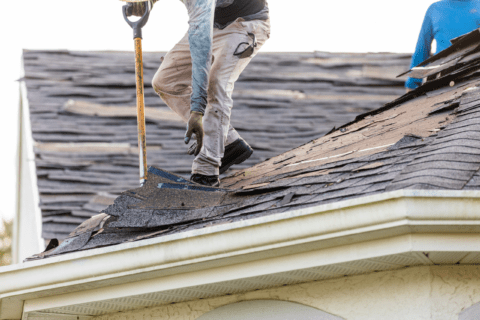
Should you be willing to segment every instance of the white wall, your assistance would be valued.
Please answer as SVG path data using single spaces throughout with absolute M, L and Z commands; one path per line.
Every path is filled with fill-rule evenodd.
M 273 300 L 255 300 L 253 301 L 245 301 L 231 304 L 221 307 L 209 312 L 198 318 L 198 320 L 246 320 L 244 319 L 253 320 L 299 320 L 342 320 L 342 318 L 329 314 L 314 308 L 296 303 Z
M 400 270 L 380 272 L 363 275 L 339 278 L 325 281 L 318 281 L 301 284 L 226 296 L 168 305 L 97 317 L 92 319 L 101 320 L 143 320 L 147 319 L 164 320 L 211 320 L 200 316 L 220 307 L 243 301 L 266 300 L 288 301 L 305 305 L 348 320 L 458 320 L 461 312 L 476 303 L 480 302 L 480 266 L 435 266 L 413 267 Z M 232 317 L 224 320 L 236 319 Z

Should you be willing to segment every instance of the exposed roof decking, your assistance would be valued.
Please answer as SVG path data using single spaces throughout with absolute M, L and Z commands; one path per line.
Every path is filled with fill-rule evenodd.
M 220 188 L 211 188 L 195 184 L 173 174 L 157 168 L 149 168 L 149 180 L 143 187 L 126 191 L 99 215 L 83 223 L 62 243 L 33 258 L 40 258 L 138 240 L 281 213 L 294 212 L 298 210 L 401 189 L 430 190 L 470 190 L 478 185 L 477 178 L 480 168 L 480 88 L 479 71 L 480 60 L 467 59 L 477 53 L 470 50 L 471 44 L 459 41 L 454 46 L 456 55 L 461 57 L 457 64 L 451 65 L 436 78 L 411 92 L 376 110 L 357 116 L 355 120 L 321 137 L 247 169 L 241 170 L 223 179 Z M 480 31 L 472 41 L 480 44 Z
M 26 51 L 24 55 L 25 79 L 31 114 L 33 137 L 36 143 L 35 152 L 42 213 L 44 218 L 43 233 L 45 238 L 65 238 L 78 224 L 106 207 L 120 192 L 138 186 L 137 132 L 134 108 L 135 102 L 133 53 L 113 53 Z M 359 113 L 377 108 L 405 92 L 402 81 L 393 77 L 408 66 L 410 56 L 391 54 L 343 54 L 311 53 L 307 54 L 260 54 L 253 60 L 236 85 L 232 123 L 255 150 L 250 160 L 234 169 L 245 168 L 323 135 L 332 128 L 352 120 Z M 185 176 L 190 170 L 192 158 L 186 154 L 186 146 L 182 143 L 185 126 L 164 104 L 149 85 L 160 62 L 161 53 L 147 53 L 145 57 L 146 103 L 151 109 L 147 110 L 147 138 L 149 163 Z
M 388 150 L 376 151 L 372 154 L 311 167 L 295 173 L 305 177 L 274 177 L 272 182 L 250 188 L 239 188 L 232 192 L 221 190 L 214 192 L 200 189 L 194 185 L 161 171 L 152 170 L 146 187 L 127 191 L 102 215 L 78 228 L 75 234 L 58 248 L 45 253 L 48 256 L 79 250 L 83 250 L 165 235 L 289 211 L 312 207 L 333 202 L 405 188 L 424 189 L 469 190 L 480 167 L 480 129 L 466 131 L 459 130 L 472 114 L 472 108 L 460 102 L 456 109 L 456 117 L 440 132 L 423 139 L 416 136 L 406 136 L 401 139 Z M 479 103 L 474 109 L 474 118 L 480 117 L 480 89 L 471 90 L 464 87 L 464 99 L 478 98 Z M 450 109 L 443 117 L 455 117 Z M 439 114 L 432 118 L 441 123 Z
M 447 125 L 455 118 L 447 113 L 434 114 L 429 116 L 429 112 L 434 110 L 436 105 L 452 97 L 453 93 L 449 92 L 432 99 L 424 96 L 389 110 L 362 120 L 326 136 L 313 140 L 312 142 L 248 169 L 248 173 L 238 172 L 235 176 L 224 179 L 222 185 L 230 188 L 253 187 L 257 184 L 269 182 L 277 182 L 281 178 L 292 177 L 314 171 L 322 170 L 321 166 L 325 164 L 325 174 L 329 174 L 328 163 L 342 162 L 334 167 L 342 166 L 348 162 L 362 162 L 357 159 L 364 159 L 369 155 L 387 151 L 390 147 L 406 135 L 412 135 L 425 138 L 435 133 L 439 128 Z M 249 174 L 254 177 L 248 179 Z

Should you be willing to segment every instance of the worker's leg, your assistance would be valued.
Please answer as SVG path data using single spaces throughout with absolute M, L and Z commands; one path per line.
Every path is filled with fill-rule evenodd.
M 239 138 L 238 133 L 236 137 L 229 132 L 231 111 L 233 105 L 232 94 L 235 82 L 241 73 L 269 37 L 269 21 L 256 20 L 252 21 L 243 21 L 243 19 L 238 19 L 233 23 L 223 30 L 215 29 L 214 34 L 213 52 L 214 58 L 210 74 L 208 93 L 208 103 L 204 119 L 204 128 L 205 134 L 203 147 L 193 164 L 192 173 L 210 176 L 219 175 L 219 169 L 224 152 L 225 146 Z M 245 48 L 254 41 L 247 33 L 255 34 L 257 46 L 251 56 L 242 58 L 233 54 Z
M 191 81 L 192 83 L 192 66 L 187 34 L 167 53 L 153 79 L 152 84 L 153 88 L 166 104 L 182 118 L 184 122 L 188 122 L 190 110 L 190 96 L 192 92 Z
M 188 34 L 186 34 L 165 57 L 160 67 L 153 78 L 152 85 L 154 89 L 166 104 L 182 118 L 185 123 L 188 121 L 190 114 L 190 98 L 192 91 L 192 63 L 188 40 Z M 229 141 L 234 141 L 239 138 L 238 133 L 230 125 L 229 130 Z

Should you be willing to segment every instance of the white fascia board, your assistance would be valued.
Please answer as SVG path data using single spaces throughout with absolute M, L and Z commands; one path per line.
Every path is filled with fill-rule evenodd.
M 363 259 L 372 254 L 394 254 L 398 252 L 420 251 L 428 249 L 434 251 L 445 251 L 444 244 L 437 240 L 445 234 L 464 233 L 462 244 L 446 240 L 452 251 L 480 251 L 477 244 L 480 227 L 480 191 L 426 191 L 400 190 L 391 192 L 268 216 L 119 245 L 68 254 L 56 257 L 0 268 L 0 298 L 32 299 L 64 293 L 95 289 L 135 281 L 140 281 L 206 270 L 216 267 L 231 266 L 269 260 L 278 263 L 280 258 L 298 254 L 311 254 L 315 251 L 329 249 L 331 255 L 343 245 L 353 245 L 375 240 L 388 245 L 388 238 L 418 233 L 438 234 L 429 241 L 406 241 L 400 249 L 391 246 L 389 250 L 367 250 L 351 255 L 336 255 L 336 263 L 351 261 L 352 257 Z M 303 263 L 298 269 L 307 267 Z
M 28 167 L 31 179 L 33 192 L 34 214 L 33 212 L 34 218 L 35 228 L 37 232 L 38 250 L 44 250 L 44 241 L 42 237 L 42 216 L 40 206 L 40 195 L 38 187 L 37 174 L 35 159 L 34 147 L 35 143 L 33 137 L 30 116 L 30 109 L 27 94 L 27 89 L 25 81 L 21 81 L 21 85 L 23 122 L 25 126 L 25 139 L 27 154 Z M 23 58 L 22 60 L 22 66 L 23 64 Z
M 18 263 L 25 259 L 25 252 L 41 252 L 44 248 L 44 241 L 42 237 L 42 219 L 41 210 L 39 204 L 40 200 L 37 179 L 34 149 L 35 142 L 33 138 L 30 117 L 30 110 L 25 81 L 20 81 L 20 127 L 17 166 L 18 176 L 16 190 L 16 209 L 14 227 L 14 258 L 14 263 Z M 25 75 L 24 62 L 22 58 L 22 79 Z M 21 216 L 28 212 L 29 217 Z M 28 200 L 22 197 L 29 196 Z M 28 249 L 22 246 L 29 245 Z M 32 194 L 25 194 L 26 191 Z M 30 186 L 22 185 L 26 183 Z
M 17 144 L 16 161 L 15 168 L 17 176 L 16 175 L 15 203 L 15 207 L 13 223 L 12 242 L 11 250 L 12 254 L 12 263 L 15 264 L 20 262 L 19 255 L 19 247 L 20 241 L 19 237 L 20 211 L 21 178 L 22 164 L 22 159 L 23 155 L 22 151 L 23 145 L 22 137 L 23 129 L 23 111 L 22 104 L 21 87 L 19 84 L 18 119 Z M 23 67 L 23 62 L 22 65 L 22 74 L 24 74 Z
M 437 242 L 440 237 L 433 235 L 404 235 L 397 237 L 364 242 L 343 246 L 267 259 L 248 262 L 221 267 L 217 267 L 149 279 L 69 293 L 26 300 L 23 311 L 25 315 L 32 312 L 65 307 L 83 305 L 113 299 L 122 299 L 142 295 L 178 289 L 205 286 L 205 290 L 209 291 L 213 289 L 209 285 L 221 283 L 228 283 L 232 281 L 267 275 L 273 275 L 300 269 L 306 269 L 323 265 L 332 265 L 344 262 L 355 261 L 389 255 L 423 251 L 426 245 Z M 480 240 L 480 235 L 451 235 L 450 240 L 454 241 L 457 250 L 464 250 L 465 246 L 470 247 L 475 244 L 477 248 Z M 423 265 L 432 265 L 431 261 L 422 254 L 418 254 L 419 258 L 424 257 Z M 374 270 L 366 270 L 362 273 L 372 272 Z

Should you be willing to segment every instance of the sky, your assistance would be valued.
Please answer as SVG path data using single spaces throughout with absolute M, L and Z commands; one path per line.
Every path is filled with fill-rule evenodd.
M 54 49 L 110 51 L 114 50 L 133 51 L 132 31 L 123 19 L 121 8 L 123 3 L 117 0 L 22 0 L 18 1 L 3 1 L 0 22 L 2 33 L 2 49 L 0 53 L 0 95 L 2 103 L 2 114 L 0 118 L 0 140 L 2 148 L 0 160 L 0 218 L 12 219 L 15 211 L 16 159 L 18 139 L 18 111 L 19 83 L 15 81 L 21 77 L 21 59 L 22 49 Z M 319 51 L 342 52 L 413 52 L 426 9 L 435 1 L 425 0 L 346 0 L 338 1 L 316 0 L 269 0 L 271 20 L 271 37 L 263 47 L 261 51 L 276 52 L 300 52 Z M 160 0 L 155 6 L 148 23 L 143 30 L 143 51 L 167 51 L 184 35 L 188 27 L 188 17 L 184 5 L 178 0 Z

